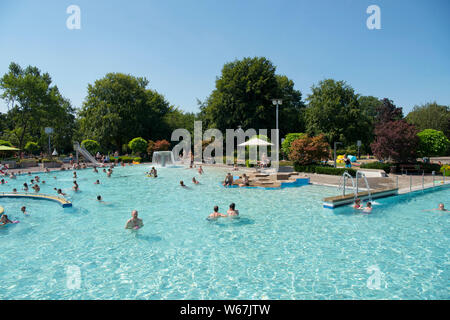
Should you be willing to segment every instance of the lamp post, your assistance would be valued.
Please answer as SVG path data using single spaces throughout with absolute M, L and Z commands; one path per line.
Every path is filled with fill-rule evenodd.
M 276 156 L 277 170 L 278 172 L 279 162 L 279 140 L 278 115 L 278 111 L 279 105 L 282 105 L 282 99 L 272 99 L 272 103 L 276 106 L 276 130 L 277 134 L 276 141 Z
M 336 151 L 337 145 L 342 144 L 342 142 L 334 142 L 334 168 L 338 167 L 337 166 L 337 162 Z

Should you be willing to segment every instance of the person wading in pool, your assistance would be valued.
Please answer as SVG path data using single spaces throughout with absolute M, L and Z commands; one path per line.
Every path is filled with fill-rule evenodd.
M 9 220 L 8 216 L 5 214 L 3 214 L 0 219 L 0 226 L 3 226 L 10 223 L 14 223 L 10 220 Z
M 236 210 L 235 207 L 235 203 L 231 203 L 228 210 L 227 211 L 228 216 L 239 216 L 239 210 Z
M 207 217 L 210 219 L 216 219 L 222 217 L 226 217 L 228 216 L 218 212 L 219 208 L 218 206 L 214 206 L 213 213 L 212 213 Z
M 131 214 L 132 218 L 128 220 L 126 224 L 125 229 L 138 229 L 143 227 L 144 226 L 143 221 L 142 219 L 138 218 L 138 212 L 137 210 L 133 210 Z

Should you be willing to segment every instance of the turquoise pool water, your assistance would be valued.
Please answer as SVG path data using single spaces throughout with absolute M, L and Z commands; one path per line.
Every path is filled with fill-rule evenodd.
M 435 208 L 440 200 L 450 207 L 450 189 L 378 200 L 371 215 L 357 214 L 349 207 L 333 210 L 322 208 L 322 197 L 338 194 L 335 188 L 312 186 L 276 190 L 226 189 L 218 185 L 225 171 L 205 167 L 204 175 L 198 175 L 196 171 L 182 168 L 159 169 L 159 179 L 145 177 L 146 166 L 116 168 L 112 178 L 86 170 L 77 171 L 81 193 L 72 193 L 72 172 L 39 174 L 47 183 L 41 186 L 41 193 L 55 194 L 53 187 L 63 188 L 73 202 L 73 208 L 64 209 L 57 203 L 39 200 L 0 198 L 0 205 L 10 217 L 22 222 L 0 229 L 1 252 L 0 257 L 0 299 L 450 299 L 449 234 L 449 212 L 424 212 L 423 209 Z M 241 213 L 240 220 L 224 219 L 212 222 L 205 219 L 216 203 L 224 213 L 231 202 L 235 202 Z M 140 231 L 125 230 L 124 226 L 132 209 L 137 209 L 145 225 Z M 32 177 L 22 176 L 0 187 L 0 192 L 19 188 Z M 25 218 L 19 210 L 25 204 L 30 215 Z M 194 187 L 190 181 L 194 175 L 202 184 Z M 94 199 L 100 194 L 108 204 L 100 204 Z M 179 180 L 184 180 L 190 189 L 179 188 Z M 93 184 L 96 179 L 102 180 L 100 185 Z

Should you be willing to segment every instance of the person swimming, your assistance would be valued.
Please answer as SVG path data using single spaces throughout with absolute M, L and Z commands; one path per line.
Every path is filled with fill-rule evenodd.
M 192 182 L 197 185 L 198 183 L 199 185 L 199 180 L 198 182 L 194 176 L 192 179 Z
M 12 192 L 15 193 L 17 193 L 17 189 L 15 187 Z
M 211 213 L 208 217 L 208 219 L 217 219 L 221 217 L 225 217 L 228 216 L 223 214 L 219 212 L 218 213 L 219 207 L 217 206 L 218 205 L 214 206 L 213 211 L 214 209 L 213 213 Z
M 22 205 L 21 210 L 24 215 L 30 215 L 26 212 L 26 208 L 24 205 L 23 207 Z
M 66 196 L 66 193 L 64 193 L 63 194 L 62 189 L 57 189 L 55 188 L 53 189 L 57 191 L 57 194 L 64 196 Z
M 36 191 L 34 192 L 39 192 L 40 190 L 40 188 L 38 184 L 35 184 L 31 187 Z
M 13 223 L 8 217 L 6 214 L 3 214 L 0 219 L 0 226 L 3 226 L 10 223 Z
M 239 210 L 236 210 L 235 207 L 235 203 L 231 203 L 229 206 L 229 209 L 227 211 L 228 216 L 239 216 Z
M 201 165 L 200 165 L 198 169 L 198 172 L 200 175 L 204 173 L 204 172 Z
M 181 179 L 180 184 L 180 186 L 183 187 L 187 187 Z
M 79 190 L 79 186 L 76 181 L 77 180 L 73 181 L 74 186 L 73 187 L 72 189 L 76 192 L 80 191 Z
M 101 181 L 97 180 L 93 183 L 96 184 L 100 184 L 100 182 Z
M 125 226 L 125 229 L 138 229 L 143 227 L 144 226 L 143 221 L 142 219 L 138 218 L 138 212 L 137 210 L 133 210 L 131 214 L 132 218 L 130 218 L 127 222 Z
M 446 212 L 449 211 L 449 210 L 445 208 L 444 203 L 439 203 L 438 206 L 438 208 L 436 208 L 428 210 L 422 210 L 425 211 L 442 211 Z
M 98 173 L 98 171 L 95 165 L 93 168 L 93 172 Z
M 26 182 L 23 184 L 23 189 L 24 191 L 28 191 L 28 186 Z

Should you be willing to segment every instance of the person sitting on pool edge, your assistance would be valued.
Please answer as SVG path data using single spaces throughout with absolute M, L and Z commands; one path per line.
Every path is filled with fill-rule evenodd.
M 231 173 L 228 173 L 223 184 L 223 186 L 232 186 L 233 184 L 233 175 L 232 177 Z
M 218 212 L 219 208 L 217 205 L 213 207 L 214 212 L 209 215 L 208 218 L 211 219 L 216 219 L 222 217 L 224 217 L 228 216 Z
M 244 173 L 243 172 L 242 179 L 243 183 L 239 184 L 239 187 L 242 187 L 249 186 L 249 177 Z
M 239 216 L 239 210 L 236 210 L 235 207 L 235 203 L 231 203 L 229 206 L 229 209 L 227 211 L 228 216 Z
M 137 210 L 133 210 L 131 214 L 132 218 L 129 219 L 126 224 L 125 229 L 138 229 L 143 227 L 144 226 L 143 221 L 142 219 L 138 218 L 138 212 Z

